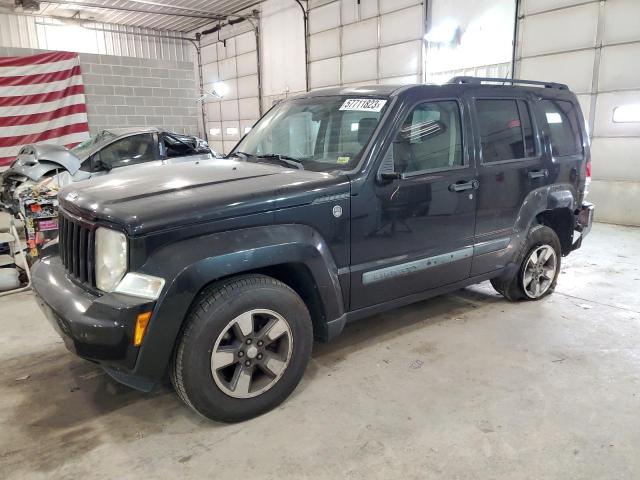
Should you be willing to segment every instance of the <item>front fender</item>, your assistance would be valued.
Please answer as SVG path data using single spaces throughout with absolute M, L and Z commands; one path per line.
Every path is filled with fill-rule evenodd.
M 176 340 L 192 302 L 204 286 L 218 279 L 262 268 L 283 264 L 298 263 L 306 265 L 312 275 L 324 308 L 326 322 L 342 317 L 344 310 L 337 268 L 326 243 L 319 233 L 310 227 L 303 225 L 271 225 L 216 233 L 177 242 L 155 251 L 138 271 L 166 278 L 166 284 L 148 328 L 137 362 L 135 373 L 149 378 L 158 379 L 162 377 L 169 363 Z

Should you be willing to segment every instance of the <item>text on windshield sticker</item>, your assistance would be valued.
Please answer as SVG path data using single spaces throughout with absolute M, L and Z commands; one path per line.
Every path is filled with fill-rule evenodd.
M 339 110 L 344 111 L 359 111 L 380 112 L 383 107 L 386 104 L 387 100 L 377 99 L 347 99 L 342 105 Z

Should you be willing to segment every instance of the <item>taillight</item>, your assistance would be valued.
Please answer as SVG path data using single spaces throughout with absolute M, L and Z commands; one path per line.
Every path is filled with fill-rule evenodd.
M 585 173 L 585 183 L 584 196 L 586 197 L 589 192 L 589 188 L 591 181 L 591 163 L 589 160 L 586 164 Z

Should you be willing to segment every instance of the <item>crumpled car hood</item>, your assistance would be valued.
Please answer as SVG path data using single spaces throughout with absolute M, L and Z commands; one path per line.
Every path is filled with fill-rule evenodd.
M 69 150 L 66 147 L 52 144 L 39 144 L 37 145 L 28 145 L 22 148 L 15 161 L 11 166 L 7 173 L 22 175 L 34 181 L 40 180 L 44 174 L 56 169 L 66 170 L 72 175 L 76 173 L 81 164 L 81 160 Z

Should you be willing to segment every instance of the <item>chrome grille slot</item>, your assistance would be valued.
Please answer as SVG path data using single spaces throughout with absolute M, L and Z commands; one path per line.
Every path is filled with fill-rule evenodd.
M 92 225 L 78 220 L 59 211 L 59 249 L 61 261 L 69 275 L 81 282 L 89 284 L 91 286 L 95 286 L 94 263 L 94 229 Z

